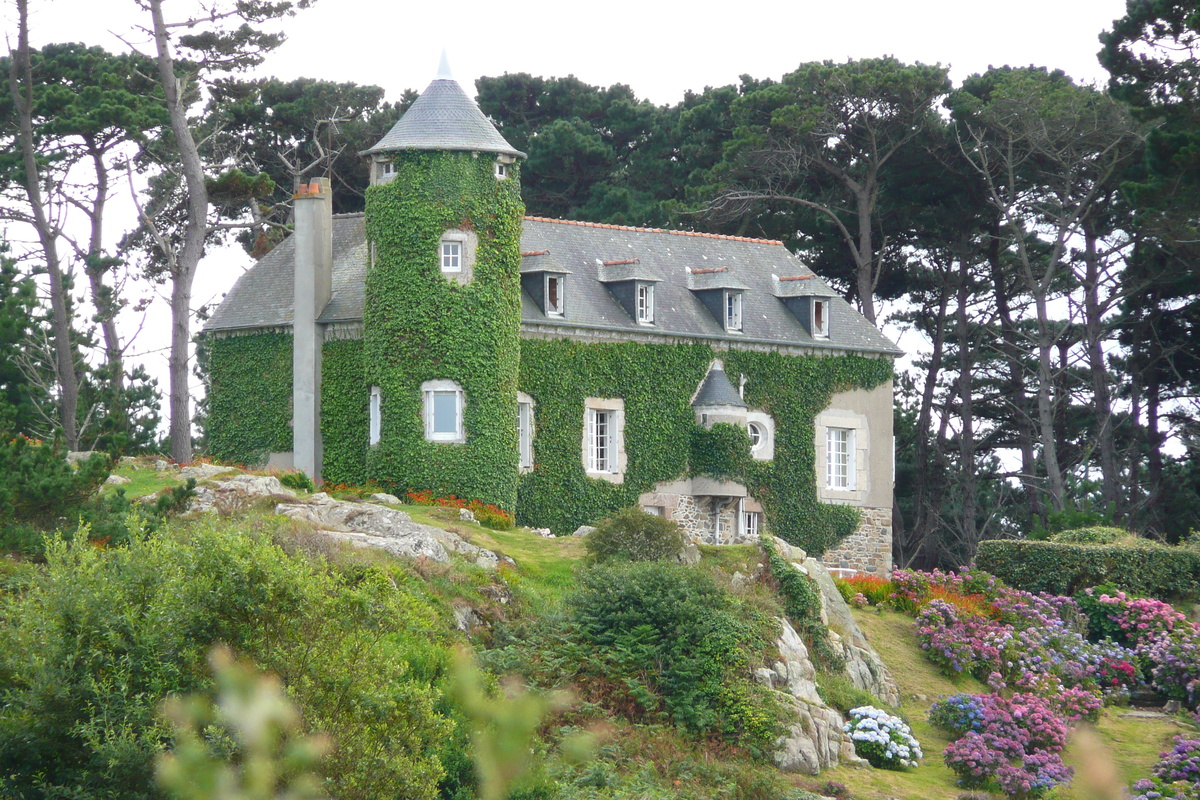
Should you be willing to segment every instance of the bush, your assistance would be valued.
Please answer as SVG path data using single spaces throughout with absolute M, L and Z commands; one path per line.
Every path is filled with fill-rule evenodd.
M 653 562 L 615 564 L 588 568 L 579 573 L 579 590 L 566 600 L 584 650 L 575 652 L 575 668 L 587 677 L 585 685 L 610 687 L 604 700 L 618 707 L 640 707 L 651 719 L 661 711 L 678 726 L 696 735 L 715 734 L 765 756 L 774 742 L 779 710 L 769 691 L 752 681 L 751 670 L 771 647 L 778 632 L 778 622 L 769 615 L 735 599 L 704 572 L 684 566 Z
M 1013 586 L 1029 591 L 1071 595 L 1085 588 L 1108 583 L 1128 592 L 1161 598 L 1200 595 L 1200 552 L 1184 547 L 1168 547 L 1147 542 L 1143 544 L 1086 545 L 1020 540 L 986 540 L 980 543 L 976 557 L 978 566 Z
M 1085 527 L 1065 530 L 1050 536 L 1049 541 L 1054 542 L 1074 544 L 1111 544 L 1133 535 L 1129 532 L 1120 528 L 1101 526 Z
M 73 467 L 66 460 L 66 450 L 59 442 L 45 443 L 19 435 L 11 436 L 0 429 L 0 521 L 0 525 L 18 524 L 45 530 L 55 526 L 65 519 L 69 520 L 106 479 L 111 469 L 111 458 L 97 454 Z
M 263 534 L 197 524 L 178 535 L 131 533 L 129 547 L 102 550 L 81 541 L 50 540 L 44 574 L 28 590 L 5 599 L 0 637 L 0 681 L 6 696 L 0 707 L 0 797 L 158 798 L 153 782 L 153 758 L 170 742 L 170 732 L 157 713 L 165 696 L 210 691 L 212 682 L 204 656 L 219 641 L 281 677 L 309 729 L 327 731 L 339 746 L 320 768 L 327 785 L 341 798 L 400 797 L 433 800 L 443 770 L 435 751 L 451 730 L 434 708 L 439 696 L 434 686 L 447 666 L 446 650 L 436 640 L 442 625 L 433 610 L 376 569 L 340 572 L 323 563 L 288 557 Z
M 874 767 L 897 770 L 908 767 L 916 767 L 923 755 L 920 745 L 911 732 L 909 726 L 900 719 L 874 707 L 866 706 L 849 710 L 850 721 L 844 727 L 854 744 L 856 754 L 864 758 Z
M 284 473 L 279 476 L 280 483 L 284 486 L 292 489 L 309 493 L 313 492 L 317 489 L 311 478 L 304 472 L 297 471 Z
M 675 558 L 685 545 L 685 534 L 675 522 L 661 517 L 649 514 L 634 506 L 620 511 L 597 525 L 595 530 L 585 538 L 585 545 L 591 560 L 597 564 L 617 560 L 632 561 L 659 561 Z

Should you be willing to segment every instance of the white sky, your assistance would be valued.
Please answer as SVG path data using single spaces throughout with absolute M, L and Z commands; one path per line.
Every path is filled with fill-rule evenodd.
M 1062 69 L 1077 80 L 1102 82 L 1107 78 L 1096 59 L 1099 33 L 1124 13 L 1125 0 L 844 0 L 840 2 L 768 0 L 737 7 L 700 2 L 578 3 L 539 0 L 518 4 L 460 0 L 454 3 L 372 2 L 368 0 L 322 0 L 284 24 L 289 39 L 258 71 L 287 79 L 301 76 L 383 86 L 392 100 L 407 88 L 422 90 L 435 74 L 440 51 L 446 47 L 454 74 L 471 95 L 476 77 L 519 71 L 544 76 L 574 75 L 593 85 L 629 84 L 637 95 L 659 104 L 674 104 L 689 90 L 736 82 L 741 74 L 777 79 L 803 62 L 893 55 L 902 61 L 947 64 L 956 83 L 993 65 L 1036 65 Z M 135 27 L 148 21 L 132 0 L 31 0 L 31 42 L 37 48 L 50 42 L 81 41 L 115 50 L 126 49 L 119 36 L 137 43 L 147 40 Z M 169 310 L 164 299 L 157 300 L 132 351 L 141 354 L 165 393 Z M 249 264 L 241 250 L 212 254 L 201 267 L 194 294 L 197 305 L 219 298 Z M 0 12 L 0 20 L 10 41 L 15 33 L 15 8 L 7 1 Z M 196 6 L 189 0 L 166 2 L 167 19 L 177 18 Z M 132 222 L 131 212 L 108 223 L 114 242 Z M 142 319 L 121 320 L 127 335 L 134 333 Z

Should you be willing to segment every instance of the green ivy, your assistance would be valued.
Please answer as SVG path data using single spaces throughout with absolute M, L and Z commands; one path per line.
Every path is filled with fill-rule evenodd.
M 517 503 L 517 375 L 520 356 L 520 237 L 524 210 L 516 177 L 498 182 L 492 158 L 463 152 L 408 151 L 395 155 L 396 178 L 390 183 L 369 188 L 366 200 L 367 237 L 375 251 L 375 264 L 367 274 L 364 320 L 363 362 L 366 386 L 380 386 L 383 412 L 380 442 L 366 456 L 368 475 L 397 487 L 479 499 L 512 512 Z M 460 445 L 425 441 L 420 385 L 435 378 L 457 382 L 465 392 L 464 425 L 468 439 Z M 437 248 L 443 232 L 457 228 L 475 231 L 478 240 L 471 283 L 460 285 L 441 275 Z
M 728 423 L 714 423 L 710 430 L 699 426 L 693 427 L 691 447 L 691 474 L 708 476 L 719 479 L 739 479 L 744 477 L 751 462 L 751 444 L 747 431 L 744 427 Z
M 327 482 L 335 484 L 362 485 L 368 481 L 367 462 L 369 424 L 369 390 L 363 366 L 363 343 L 361 339 L 328 341 L 324 343 L 322 353 L 321 424 L 323 445 L 322 478 Z
M 728 373 L 747 375 L 746 398 L 749 405 L 773 415 L 776 425 L 774 460 L 748 462 L 742 475 L 735 475 L 740 457 L 725 432 L 702 432 L 696 425 L 690 398 L 715 354 L 708 345 L 591 344 L 562 340 L 524 340 L 522 346 L 520 387 L 535 400 L 534 472 L 522 476 L 517 507 L 518 523 L 545 526 L 561 535 L 633 504 L 656 483 L 703 471 L 742 478 L 755 498 L 764 504 L 769 528 L 783 539 L 818 555 L 856 530 L 860 518 L 857 508 L 820 503 L 816 495 L 815 418 L 836 392 L 877 387 L 892 376 L 889 360 L 863 357 L 799 357 L 773 353 L 730 351 L 722 353 Z M 621 484 L 586 477 L 580 449 L 586 398 L 623 398 L 627 465 Z
M 263 463 L 270 452 L 287 452 L 292 450 L 292 337 L 290 333 L 266 332 L 209 339 L 209 369 L 210 379 L 207 440 L 210 455 L 217 459 L 233 463 L 254 464 Z

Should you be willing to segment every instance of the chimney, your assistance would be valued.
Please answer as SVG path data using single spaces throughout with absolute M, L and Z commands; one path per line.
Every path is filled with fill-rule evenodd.
M 295 227 L 294 232 L 293 377 L 293 466 L 307 474 L 316 482 L 321 481 L 322 445 L 320 427 L 321 361 L 325 327 L 316 321 L 331 297 L 332 257 L 332 202 L 329 178 L 319 178 L 298 185 L 294 198 Z

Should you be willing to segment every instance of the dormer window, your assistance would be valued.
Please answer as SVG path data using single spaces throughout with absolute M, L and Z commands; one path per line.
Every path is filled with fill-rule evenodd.
M 563 316 L 564 312 L 563 291 L 563 275 L 546 274 L 545 279 L 545 313 L 549 316 Z
M 636 318 L 638 323 L 650 325 L 654 323 L 654 284 L 650 283 L 637 283 L 636 310 Z
M 815 338 L 829 338 L 829 320 L 830 304 L 828 299 L 815 297 L 812 300 L 812 336 Z
M 459 241 L 443 239 L 440 244 L 440 259 L 441 271 L 444 273 L 458 273 L 462 271 L 463 259 L 463 243 Z
M 742 292 L 727 291 L 725 294 L 725 329 L 728 331 L 742 331 Z

